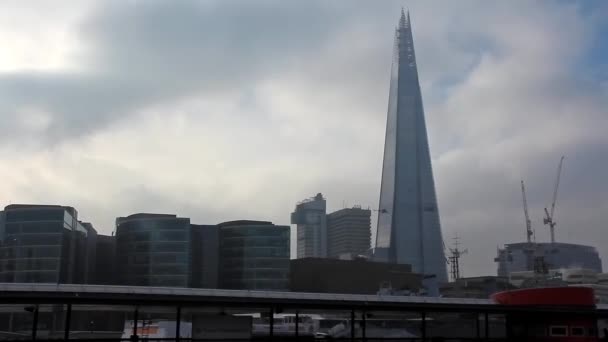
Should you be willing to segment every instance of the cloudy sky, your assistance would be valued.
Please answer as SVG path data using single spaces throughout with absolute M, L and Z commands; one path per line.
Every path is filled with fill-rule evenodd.
M 232 219 L 268 219 L 286 225 L 295 202 L 322 191 L 331 210 L 354 205 L 377 208 L 394 28 L 402 5 L 410 8 L 444 236 L 447 244 L 457 232 L 469 254 L 461 259 L 464 276 L 495 273 L 493 259 L 497 245 L 525 239 L 519 180 L 527 182 L 530 209 L 538 240 L 547 241 L 550 234 L 542 222 L 542 208 L 549 204 L 559 156 L 566 156 L 556 215 L 558 241 L 594 244 L 608 263 L 608 135 L 608 4 L 602 1 L 492 1 L 218 1 L 38 1 L 0 0 L 0 203 L 44 203 L 76 206 L 82 220 L 91 221 L 102 234 L 112 232 L 115 218 L 137 212 L 176 213 L 198 223 L 215 223 Z

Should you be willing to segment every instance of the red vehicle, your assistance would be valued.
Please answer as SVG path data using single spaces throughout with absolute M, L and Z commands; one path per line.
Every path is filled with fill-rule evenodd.
M 507 336 L 508 340 L 535 341 L 566 341 L 570 342 L 599 341 L 597 330 L 597 318 L 594 314 L 595 304 L 595 297 L 593 289 L 584 287 L 555 287 L 553 288 L 535 288 L 500 292 L 493 295 L 492 299 L 501 305 L 523 307 L 532 306 L 544 309 L 542 314 L 523 310 L 519 313 L 508 313 L 507 318 Z M 576 307 L 590 313 L 574 316 L 561 309 Z

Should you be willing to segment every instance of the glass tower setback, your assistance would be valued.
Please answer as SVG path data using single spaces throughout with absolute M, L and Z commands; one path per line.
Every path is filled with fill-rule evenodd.
M 447 281 L 446 259 L 444 255 L 442 238 L 423 108 L 414 49 L 410 18 L 402 12 L 396 32 L 390 87 L 380 199 L 375 253 L 374 257 L 380 260 L 397 263 L 411 264 L 414 271 L 428 275 L 435 275 L 439 281 Z

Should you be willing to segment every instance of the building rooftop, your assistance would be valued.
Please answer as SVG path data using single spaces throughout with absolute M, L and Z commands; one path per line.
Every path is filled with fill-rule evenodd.
M 244 226 L 263 225 L 274 226 L 273 222 L 267 221 L 246 220 L 235 220 L 233 221 L 229 221 L 218 224 L 219 227 L 232 226 Z

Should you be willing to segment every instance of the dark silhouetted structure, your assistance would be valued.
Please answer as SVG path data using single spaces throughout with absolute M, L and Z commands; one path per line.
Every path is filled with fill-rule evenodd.
M 191 287 L 198 288 L 218 288 L 219 284 L 219 227 L 216 225 L 201 225 L 191 224 L 192 234 L 192 243 L 191 247 L 192 255 L 192 283 Z
M 291 259 L 290 276 L 290 283 L 291 291 L 300 292 L 333 293 L 364 294 L 377 294 L 382 288 L 390 287 L 394 289 L 418 292 L 422 287 L 422 275 L 412 273 L 411 265 L 375 262 L 363 259 L 349 260 L 326 259 L 320 258 Z
M 116 240 L 115 236 L 97 235 L 96 254 L 96 269 L 95 284 L 108 284 L 106 285 L 116 284 L 117 280 L 116 270 Z
M 479 298 L 488 299 L 493 293 L 514 289 L 517 288 L 509 283 L 509 279 L 505 277 L 487 276 L 482 276 L 480 277 L 474 277 L 460 278 L 452 282 L 443 284 L 440 287 L 440 292 L 443 297 L 466 298 Z

